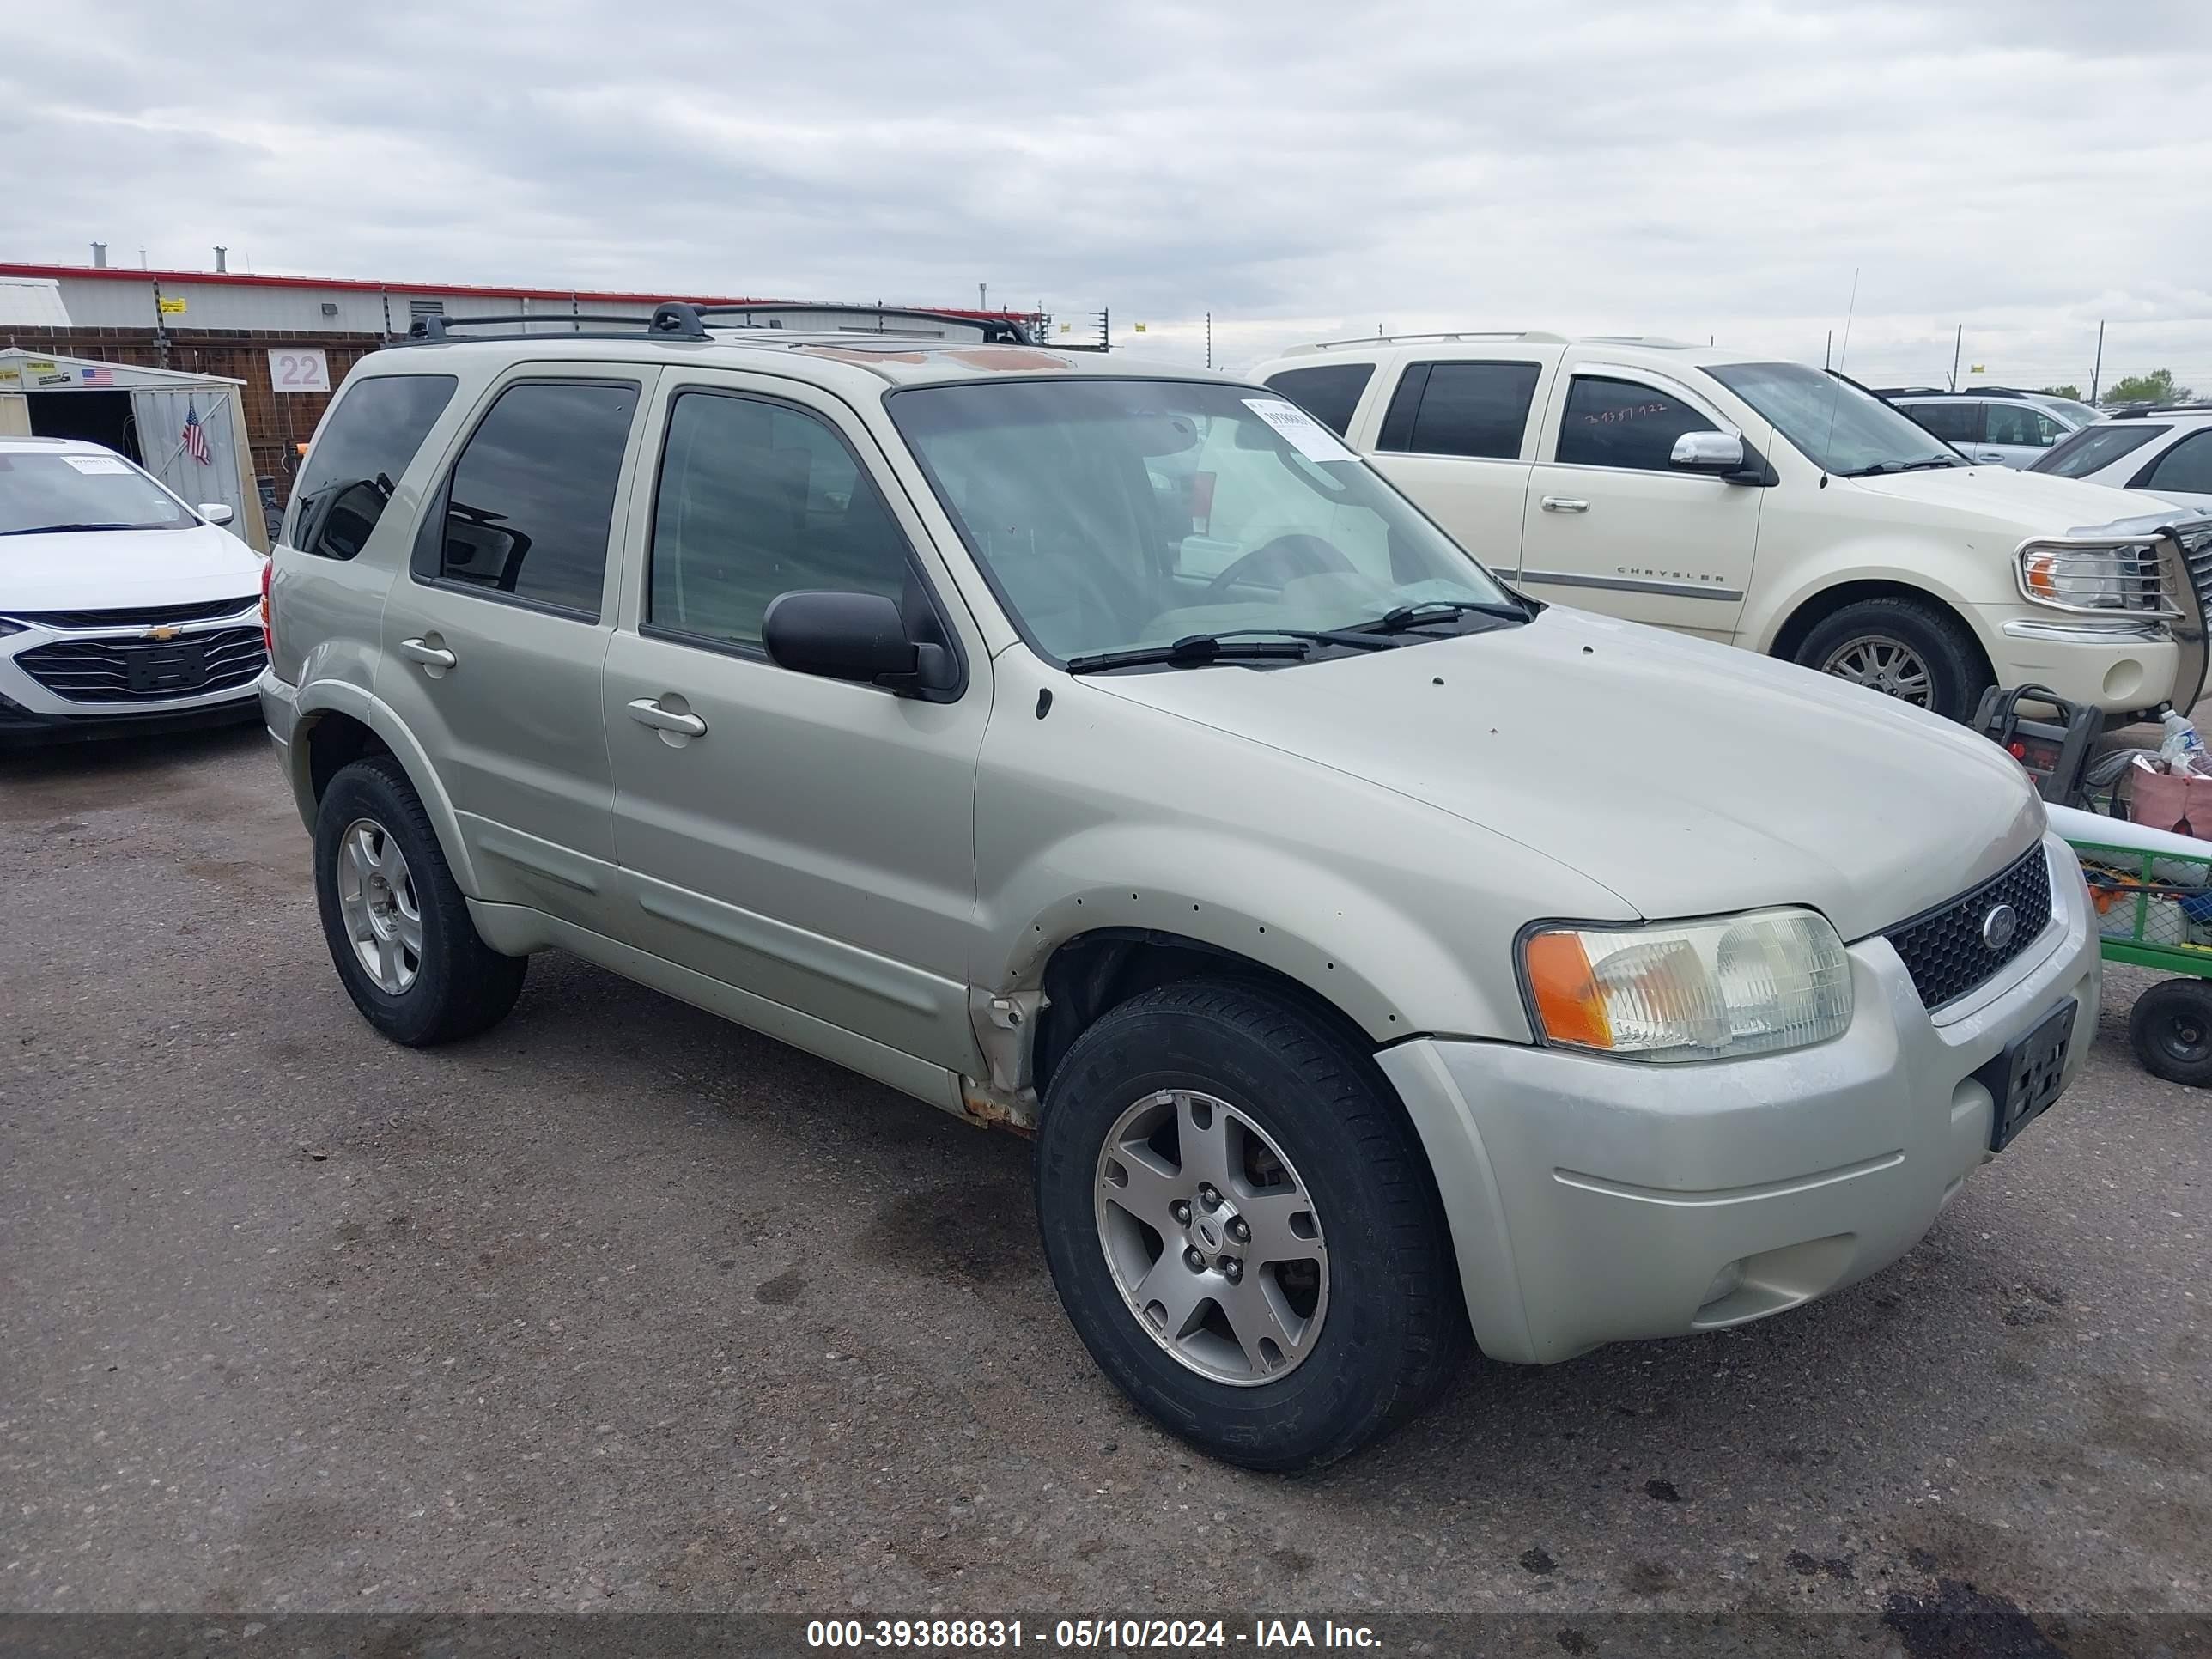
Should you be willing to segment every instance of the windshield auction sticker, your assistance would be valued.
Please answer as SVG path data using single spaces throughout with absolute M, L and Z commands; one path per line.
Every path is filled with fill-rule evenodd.
M 1249 398 L 1241 401 L 1291 444 L 1304 457 L 1318 463 L 1348 461 L 1356 458 L 1335 435 L 1293 404 L 1279 398 Z

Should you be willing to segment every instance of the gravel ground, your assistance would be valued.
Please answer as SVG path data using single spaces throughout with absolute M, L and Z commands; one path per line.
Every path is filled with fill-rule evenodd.
M 23 1610 L 576 1609 L 1161 1613 L 1243 1607 L 1593 1613 L 1626 1609 L 1863 1612 L 1962 1595 L 2039 1612 L 2212 1610 L 2212 1099 L 2146 1077 L 2125 1048 L 2126 1010 L 2148 975 L 2113 969 L 2089 1071 L 2060 1107 L 1972 1181 L 1917 1252 L 1873 1280 L 1806 1310 L 1729 1334 L 1611 1349 L 1545 1370 L 1474 1362 L 1443 1406 L 1378 1449 L 1313 1479 L 1253 1477 L 1192 1457 L 1124 1407 L 1064 1324 L 1036 1247 L 1024 1142 L 983 1132 L 565 957 L 539 957 L 514 1018 L 482 1040 L 428 1054 L 386 1045 L 350 1010 L 317 930 L 305 837 L 257 730 L 0 761 L 0 1609 Z

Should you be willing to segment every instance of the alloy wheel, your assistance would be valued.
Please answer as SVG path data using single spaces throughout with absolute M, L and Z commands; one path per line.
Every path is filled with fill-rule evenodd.
M 414 985 L 421 971 L 424 926 L 412 875 L 395 838 L 378 822 L 364 817 L 349 823 L 338 839 L 337 883 L 339 907 L 348 939 L 362 967 L 379 989 L 391 995 L 402 995 Z
M 1820 665 L 1820 671 L 1923 708 L 1932 707 L 1933 688 L 1932 674 L 1926 662 L 1907 645 L 1890 635 L 1868 635 L 1848 639 L 1834 649 Z
M 1216 1382 L 1249 1387 L 1286 1376 L 1314 1352 L 1327 1313 L 1330 1277 L 1319 1216 L 1295 1168 L 1252 1119 L 1217 1096 L 1176 1089 L 1152 1093 L 1126 1108 L 1106 1138 L 1097 1160 L 1095 1210 L 1099 1242 L 1115 1282 L 1140 1327 L 1179 1364 Z

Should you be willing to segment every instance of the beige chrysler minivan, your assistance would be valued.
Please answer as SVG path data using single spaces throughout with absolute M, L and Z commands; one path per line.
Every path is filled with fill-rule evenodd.
M 1523 1363 L 1765 1317 L 1872 1273 L 1911 1248 L 1968 1175 L 2051 1104 L 2081 1066 L 2096 1024 L 2099 958 L 2077 865 L 2006 755 L 1934 716 L 1798 667 L 1526 599 L 1504 585 L 1291 402 L 1222 376 L 1053 351 L 924 315 L 866 334 L 744 327 L 673 304 L 641 329 L 430 334 L 357 367 L 314 437 L 272 566 L 262 707 L 313 843 L 319 910 L 339 980 L 376 1030 L 412 1045 L 483 1032 L 515 1002 L 530 952 L 556 946 L 983 1123 L 1033 1133 L 1041 1247 L 1074 1328 L 1105 1372 L 1167 1429 L 1253 1468 L 1305 1468 L 1351 1451 L 1433 1398 L 1466 1346 Z

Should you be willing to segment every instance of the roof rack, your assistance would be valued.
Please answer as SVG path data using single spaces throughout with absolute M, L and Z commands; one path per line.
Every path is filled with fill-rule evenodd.
M 1468 342 L 1507 341 L 1531 343 L 1568 343 L 1567 336 L 1543 331 L 1456 331 L 1356 337 L 1291 346 L 1285 355 L 1297 356 L 1340 348 L 1389 345 L 1434 342 Z
M 2129 404 L 2111 412 L 2108 419 L 2130 419 L 2178 414 L 2212 414 L 2212 401 L 2199 400 L 2191 402 L 2164 404 Z
M 1875 396 L 1886 398 L 1905 396 L 1952 395 L 1948 388 L 1933 386 L 1890 386 L 1867 388 Z
M 431 343 L 457 337 L 454 331 L 466 329 L 471 339 L 540 338 L 548 330 L 532 331 L 526 325 L 615 325 L 568 331 L 571 338 L 633 338 L 641 335 L 665 339 L 705 340 L 709 337 L 709 318 L 775 313 L 778 318 L 793 313 L 865 314 L 876 319 L 877 329 L 839 331 L 860 334 L 899 332 L 887 325 L 894 319 L 977 329 L 984 343 L 1033 344 L 1033 339 L 1025 325 L 1008 319 L 978 318 L 957 313 L 823 302 L 750 302 L 707 306 L 669 300 L 658 305 L 649 318 L 597 313 L 515 313 L 457 318 L 434 313 L 416 319 L 409 330 L 409 343 Z M 489 326 L 508 327 L 525 325 L 504 333 L 479 334 L 473 331 Z M 761 329 L 763 324 L 748 320 L 738 326 Z M 770 321 L 766 328 L 781 328 L 781 321 Z

